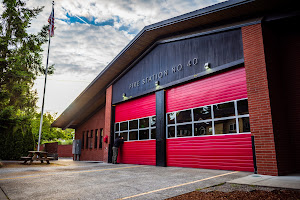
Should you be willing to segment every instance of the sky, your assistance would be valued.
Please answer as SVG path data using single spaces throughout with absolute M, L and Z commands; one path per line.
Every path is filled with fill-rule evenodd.
M 46 89 L 45 104 L 45 112 L 50 112 L 58 117 L 113 59 L 145 26 L 212 5 L 225 0 L 56 0 L 54 8 L 55 12 L 55 26 L 54 37 L 51 38 L 49 65 L 54 64 L 55 70 L 54 75 L 48 76 Z M 28 32 L 31 33 L 36 33 L 47 23 L 52 7 L 52 0 L 26 0 L 26 6 L 30 8 L 44 6 L 43 12 L 38 15 L 32 22 Z M 37 90 L 39 99 L 37 106 L 41 108 L 44 83 L 44 76 L 39 76 L 35 82 L 33 90 Z M 46 65 L 47 51 L 48 46 L 46 43 L 43 47 L 44 65 Z M 3 13 L 2 0 L 0 3 L 0 13 Z

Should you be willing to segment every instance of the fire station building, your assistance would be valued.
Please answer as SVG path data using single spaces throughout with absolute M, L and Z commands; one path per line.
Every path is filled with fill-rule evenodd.
M 72 128 L 76 130 L 75 139 L 80 139 L 82 144 L 80 160 L 95 160 L 111 162 L 112 146 L 115 137 L 121 135 L 125 140 L 118 157 L 119 163 L 166 166 L 248 171 L 269 175 L 282 175 L 300 171 L 300 72 L 300 53 L 299 8 L 288 1 L 272 0 L 231 0 L 147 26 L 129 43 L 74 101 L 51 126 L 64 128 Z

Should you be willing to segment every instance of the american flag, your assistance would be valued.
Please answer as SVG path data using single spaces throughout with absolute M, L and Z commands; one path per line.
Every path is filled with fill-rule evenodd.
M 51 37 L 54 36 L 54 8 L 52 8 L 52 11 L 48 19 L 49 25 L 50 23 L 49 29 L 49 33 Z

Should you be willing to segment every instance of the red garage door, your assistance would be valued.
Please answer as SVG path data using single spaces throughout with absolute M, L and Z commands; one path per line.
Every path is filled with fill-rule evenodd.
M 155 138 L 156 130 L 156 124 L 155 93 L 147 96 L 125 102 L 117 105 L 115 111 L 115 137 L 119 135 L 123 136 L 126 141 L 123 145 L 118 158 L 118 162 L 123 163 L 131 164 L 135 164 L 156 165 L 156 142 Z
M 251 137 L 249 119 L 245 70 L 244 68 L 239 68 L 209 77 L 167 90 L 166 94 L 167 130 L 167 166 L 203 168 L 248 171 L 254 171 L 253 163 Z

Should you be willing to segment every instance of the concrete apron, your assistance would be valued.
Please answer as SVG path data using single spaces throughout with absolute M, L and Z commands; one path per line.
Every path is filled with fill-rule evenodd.
M 295 174 L 287 176 L 271 176 L 254 174 L 253 175 L 249 175 L 245 177 L 240 178 L 229 181 L 226 182 L 230 183 L 243 184 L 261 186 L 276 187 L 285 188 L 296 189 L 300 189 L 300 174 Z
M 195 189 L 208 187 L 253 174 L 248 172 L 243 172 L 216 170 L 169 167 L 161 167 L 142 165 L 135 165 L 123 164 L 115 165 L 104 163 L 83 163 L 73 162 L 79 164 L 62 167 L 62 166 L 48 167 L 46 166 L 38 168 L 31 167 L 13 170 L 2 168 L 0 174 L 0 186 L 10 199 L 163 199 L 194 191 Z

